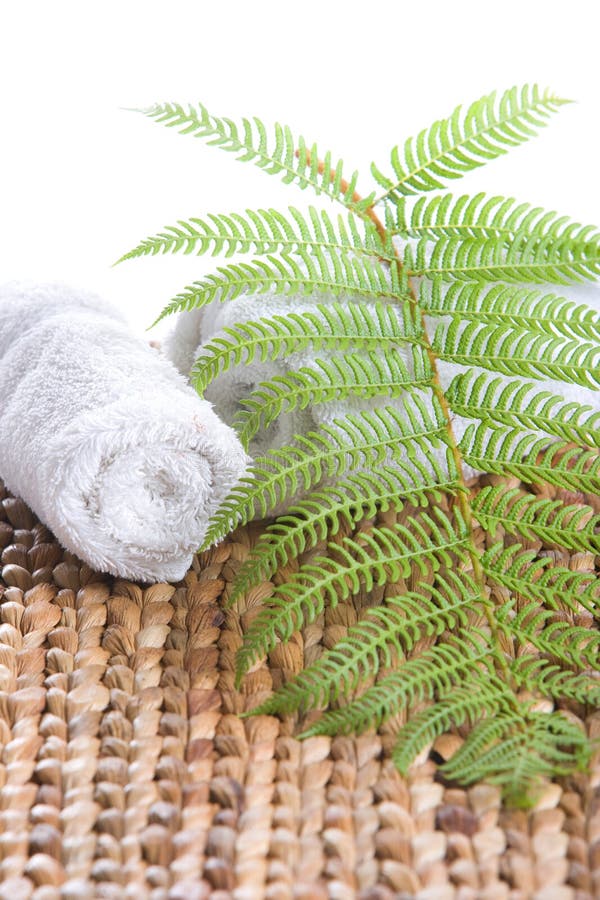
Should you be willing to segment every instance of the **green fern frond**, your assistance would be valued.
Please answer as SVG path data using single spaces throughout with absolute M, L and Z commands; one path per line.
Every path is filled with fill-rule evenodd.
M 370 729 L 399 714 L 404 722 L 392 757 L 402 771 L 443 732 L 459 726 L 465 741 L 441 772 L 466 784 L 482 779 L 501 785 L 507 800 L 523 804 L 542 780 L 589 764 L 591 744 L 570 713 L 539 713 L 540 703 L 599 705 L 600 637 L 589 616 L 600 618 L 600 587 L 594 565 L 600 554 L 600 514 L 578 500 L 600 493 L 600 416 L 595 406 L 570 401 L 575 389 L 600 390 L 600 312 L 527 283 L 579 281 L 600 275 L 600 232 L 561 215 L 493 194 L 423 196 L 529 139 L 565 101 L 533 85 L 481 98 L 393 149 L 390 174 L 372 168 L 383 193 L 360 199 L 354 173 L 346 182 L 341 167 L 280 125 L 269 131 L 261 121 L 212 117 L 203 106 L 158 105 L 145 112 L 156 120 L 202 139 L 291 183 L 343 204 L 341 217 L 315 209 L 249 210 L 182 220 L 137 245 L 124 259 L 168 253 L 217 255 L 252 254 L 250 261 L 222 266 L 172 299 L 160 316 L 254 294 L 258 313 L 253 319 L 222 330 L 200 351 L 191 376 L 200 394 L 234 366 L 266 364 L 265 374 L 247 373 L 254 387 L 234 402 L 241 411 L 234 422 L 245 444 L 285 416 L 313 408 L 326 423 L 257 459 L 208 524 L 205 549 L 251 519 L 282 513 L 264 532 L 240 567 L 228 602 L 252 603 L 251 590 L 271 577 L 277 585 L 261 610 L 253 610 L 237 659 L 236 680 L 294 632 L 345 600 L 362 611 L 343 638 L 253 712 L 285 714 L 327 707 L 306 734 L 335 734 Z M 269 300 L 289 298 L 289 313 L 269 316 Z M 490 478 L 466 489 L 467 467 Z M 357 411 L 334 419 L 342 405 Z M 417 293 L 411 276 L 423 276 Z M 542 381 L 565 385 L 547 390 Z
M 237 574 L 230 600 L 231 605 L 251 588 L 272 576 L 279 567 L 337 533 L 342 522 L 351 527 L 362 518 L 368 518 L 391 507 L 401 510 L 402 506 L 401 498 L 415 506 L 427 506 L 432 499 L 441 501 L 443 494 L 452 495 L 459 489 L 459 482 L 450 453 L 444 469 L 434 458 L 427 466 L 417 459 L 407 460 L 396 459 L 393 466 L 379 466 L 374 470 L 353 473 L 335 484 L 310 493 L 304 500 L 292 506 L 272 524 L 268 526 Z
M 471 708 L 478 711 L 481 703 L 489 697 L 491 702 L 496 703 L 496 691 L 493 672 L 493 664 L 488 646 L 482 640 L 474 640 L 472 636 L 460 631 L 446 642 L 436 645 L 397 665 L 393 672 L 386 675 L 356 699 L 339 709 L 326 711 L 302 736 L 346 734 L 353 732 L 360 733 L 372 727 L 377 728 L 384 721 L 412 704 L 433 699 L 436 695 L 452 691 L 464 679 L 470 679 L 471 683 L 477 683 L 478 690 L 470 690 Z
M 230 119 L 211 115 L 202 103 L 185 107 L 175 103 L 162 103 L 138 111 L 169 127 L 174 127 L 181 133 L 206 140 L 207 144 L 236 155 L 238 161 L 249 161 L 268 174 L 279 176 L 285 184 L 295 183 L 301 190 L 310 187 L 318 194 L 324 194 L 358 210 L 365 209 L 371 205 L 374 195 L 359 201 L 354 198 L 358 175 L 356 171 L 349 178 L 345 181 L 342 160 L 334 164 L 329 151 L 320 157 L 316 144 L 308 146 L 302 136 L 295 138 L 287 125 L 275 124 L 270 133 L 262 120 L 243 118 L 237 123 Z
M 447 629 L 454 631 L 469 625 L 466 610 L 480 599 L 479 590 L 464 571 L 459 576 L 450 570 L 444 577 L 438 574 L 436 586 L 419 585 L 417 590 L 386 598 L 385 606 L 370 609 L 365 619 L 349 629 L 347 636 L 305 670 L 294 680 L 286 684 L 271 698 L 261 705 L 259 712 L 269 714 L 283 714 L 320 707 L 349 694 L 357 688 L 364 677 L 374 677 L 381 669 L 395 665 L 396 655 L 401 657 L 412 650 L 421 637 L 437 637 Z
M 584 450 L 561 441 L 554 441 L 548 447 L 548 440 L 515 428 L 505 427 L 492 428 L 486 423 L 468 426 L 459 445 L 463 460 L 475 469 L 494 474 L 512 474 L 528 484 L 550 484 L 576 492 L 593 493 L 600 491 L 600 456 L 596 450 Z
M 209 214 L 206 219 L 194 218 L 179 221 L 173 226 L 166 226 L 164 231 L 146 239 L 121 257 L 118 262 L 144 256 L 182 252 L 188 255 L 222 255 L 229 257 L 237 253 L 252 253 L 256 255 L 272 255 L 278 252 L 289 253 L 300 250 L 313 253 L 316 248 L 331 252 L 343 251 L 393 260 L 394 255 L 386 250 L 372 222 L 351 215 L 339 216 L 335 222 L 326 212 L 310 206 L 305 214 L 293 207 L 288 207 L 288 216 L 274 209 L 246 210 L 244 215 L 235 212 L 228 214 Z
M 470 734 L 469 739 L 443 767 L 444 776 L 469 784 L 482 780 L 501 786 L 508 802 L 514 805 L 530 805 L 543 779 L 571 772 L 573 768 L 584 769 L 589 763 L 591 751 L 587 737 L 580 727 L 560 712 L 522 714 L 515 711 L 499 713 L 479 723 Z
M 293 352 L 301 352 L 309 349 L 315 353 L 323 349 L 343 351 L 350 348 L 369 352 L 383 347 L 386 354 L 396 343 L 413 347 L 422 346 L 423 331 L 408 302 L 388 303 L 377 301 L 370 304 L 353 302 L 345 305 L 336 302 L 316 305 L 314 311 L 293 312 L 293 304 L 289 314 L 240 323 L 231 328 L 227 328 L 203 346 L 201 355 L 194 365 L 190 377 L 198 392 L 202 393 L 212 381 L 235 365 L 275 361 Z M 417 353 L 412 353 L 416 371 L 424 372 L 424 364 L 418 362 Z
M 472 725 L 486 716 L 494 716 L 509 703 L 510 695 L 504 686 L 488 672 L 484 673 L 485 683 L 481 681 L 481 673 L 477 673 L 469 684 L 453 685 L 450 691 L 442 691 L 433 704 L 413 715 L 408 723 L 401 728 L 391 757 L 400 773 L 406 775 L 415 757 L 439 736 L 468 722 Z
M 453 411 L 467 418 L 502 424 L 516 430 L 520 427 L 591 447 L 600 448 L 600 413 L 594 411 L 591 406 L 566 401 L 548 391 L 540 391 L 538 386 L 531 382 L 516 381 L 507 383 L 500 379 L 470 369 L 454 378 L 446 391 L 446 397 Z
M 444 284 L 439 278 L 422 282 L 419 297 L 419 305 L 428 314 L 434 316 L 451 316 L 464 322 L 474 321 L 499 327 L 509 325 L 523 331 L 546 333 L 550 336 L 562 336 L 568 339 L 600 340 L 600 314 L 590 307 L 559 296 L 538 291 L 499 284 L 492 286 L 478 282 Z
M 512 376 L 561 381 L 599 390 L 600 382 L 600 344 L 552 336 L 544 333 L 532 332 L 509 325 L 500 326 L 470 322 L 465 325 L 453 319 L 448 326 L 441 324 L 436 329 L 432 343 L 440 359 L 467 367 L 477 367 Z
M 440 447 L 447 438 L 441 409 L 435 403 L 431 411 L 415 395 L 395 408 L 387 407 L 347 416 L 306 435 L 297 435 L 293 444 L 273 450 L 256 460 L 249 472 L 233 490 L 209 525 L 204 546 L 208 546 L 221 539 L 238 524 L 244 524 L 257 516 L 265 517 L 275 507 L 289 497 L 309 490 L 325 478 L 338 477 L 349 470 L 368 468 L 385 463 L 389 454 L 395 455 L 404 447 L 431 457 L 431 445 Z
M 600 610 L 600 585 L 594 572 L 577 572 L 557 564 L 547 557 L 540 557 L 536 551 L 525 550 L 519 542 L 506 547 L 500 541 L 491 547 L 482 555 L 481 563 L 486 575 L 494 582 L 504 587 L 514 594 L 543 605 L 547 609 L 553 610 L 566 606 L 577 614 L 583 608 L 597 616 Z
M 392 528 L 376 527 L 353 538 L 345 537 L 342 544 L 328 543 L 329 556 L 316 558 L 305 564 L 282 586 L 276 588 L 267 605 L 254 620 L 246 633 L 237 658 L 238 680 L 256 660 L 264 656 L 280 641 L 285 641 L 304 624 L 309 624 L 322 612 L 326 603 L 333 607 L 362 588 L 368 592 L 375 585 L 410 577 L 413 565 L 423 578 L 430 572 L 437 573 L 442 566 L 455 567 L 470 542 L 457 512 L 455 524 L 438 508 L 430 514 L 423 512 L 419 518 L 404 524 L 396 523 Z
M 481 192 L 475 195 L 460 195 L 444 194 L 431 197 L 421 196 L 413 204 L 402 197 L 395 205 L 386 207 L 386 230 L 389 235 L 432 240 L 441 238 L 502 239 L 509 245 L 526 245 L 537 240 L 542 244 L 567 240 L 582 247 L 600 239 L 600 235 L 593 225 L 584 226 L 563 215 L 501 196 L 489 196 Z
M 511 663 L 511 670 L 518 685 L 521 689 L 530 691 L 536 695 L 546 697 L 555 701 L 571 700 L 579 703 L 597 706 L 600 702 L 600 683 L 597 673 L 574 673 L 557 665 L 549 664 L 546 659 L 534 656 L 520 656 Z
M 375 258 L 319 253 L 314 255 L 298 249 L 293 256 L 284 254 L 257 259 L 250 263 L 239 263 L 217 268 L 217 273 L 195 282 L 170 301 L 152 325 L 155 325 L 168 315 L 206 306 L 212 302 L 221 302 L 234 299 L 240 295 L 273 292 L 283 295 L 325 293 L 337 296 L 347 293 L 370 299 L 394 298 L 400 300 L 408 299 L 408 290 L 405 279 L 400 274 L 397 266 L 388 267 Z
M 577 552 L 590 552 L 596 554 L 600 553 L 600 515 L 595 514 L 592 508 L 585 505 L 566 504 L 562 501 L 536 497 L 531 494 L 524 494 L 517 488 L 510 489 L 501 486 L 483 488 L 473 497 L 472 506 L 475 517 L 486 531 L 493 535 L 498 527 L 510 534 L 519 534 L 528 539 L 539 540 L 546 545 L 565 548 Z
M 442 237 L 433 243 L 428 239 L 419 239 L 414 246 L 406 245 L 402 257 L 404 267 L 411 275 L 424 276 L 430 279 L 476 281 L 501 281 L 521 283 L 545 283 L 566 284 L 588 280 L 600 274 L 600 237 L 584 242 L 566 237 L 559 238 L 535 236 L 525 241 L 518 236 L 510 243 L 504 238 L 472 238 Z
M 517 611 L 513 600 L 496 610 L 496 620 L 508 639 L 513 641 L 522 651 L 533 648 L 553 661 L 560 661 L 569 668 L 584 669 L 597 667 L 600 662 L 600 632 L 577 626 L 562 619 L 556 619 L 556 611 L 541 608 L 534 602 L 525 605 Z M 596 684 L 600 690 L 600 681 Z
M 409 138 L 402 148 L 395 146 L 391 152 L 392 177 L 386 176 L 373 163 L 372 173 L 377 181 L 385 190 L 377 199 L 376 204 L 387 198 L 393 201 L 400 196 L 443 188 L 445 180 L 460 178 L 466 173 L 507 152 L 512 147 L 524 142 L 536 134 L 537 129 L 546 125 L 551 114 L 568 101 L 556 97 L 547 90 L 541 92 L 537 85 L 525 85 L 519 90 L 515 87 L 507 91 L 498 99 L 495 92 L 481 98 L 473 103 L 465 110 L 460 106 L 446 119 L 435 122 L 431 127 L 420 132 L 416 138 Z
M 247 448 L 250 441 L 260 430 L 268 428 L 281 414 L 333 401 L 356 397 L 370 399 L 381 395 L 388 399 L 398 397 L 407 392 L 432 387 L 431 377 L 416 379 L 400 356 L 390 354 L 383 356 L 379 353 L 369 352 L 361 354 L 354 353 L 330 357 L 326 360 L 315 358 L 311 366 L 304 366 L 297 370 L 261 383 L 241 402 L 242 408 L 232 422 L 243 445 Z

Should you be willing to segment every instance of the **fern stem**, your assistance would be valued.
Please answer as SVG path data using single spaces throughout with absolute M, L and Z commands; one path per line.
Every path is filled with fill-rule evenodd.
M 463 462 L 452 424 L 451 412 L 439 374 L 437 356 L 433 348 L 428 334 L 425 314 L 418 302 L 416 292 L 409 275 L 406 275 L 409 301 L 415 315 L 419 320 L 424 337 L 423 345 L 432 373 L 431 383 L 432 389 L 440 405 L 446 424 L 450 447 L 458 475 L 458 482 L 457 503 L 463 519 L 471 537 L 471 545 L 470 556 L 477 585 L 483 590 L 485 585 L 483 570 L 478 553 L 473 542 L 472 510 L 467 498 L 469 493 L 464 476 Z M 378 223 L 378 232 L 384 241 L 388 240 L 386 230 L 372 206 L 368 212 L 371 220 Z M 399 252 L 395 247 L 395 264 L 401 277 L 403 266 Z
M 480 594 L 484 612 L 494 644 L 498 651 L 495 655 L 501 670 L 504 683 L 510 685 L 512 678 L 507 659 L 501 649 L 500 632 L 496 620 L 494 606 L 486 596 L 485 574 L 479 553 L 475 545 L 472 507 L 469 498 L 469 494 L 464 475 L 463 460 L 453 428 L 450 407 L 440 379 L 437 356 L 429 338 L 425 313 L 419 304 L 410 276 L 406 274 L 409 302 L 415 314 L 419 319 L 424 336 L 424 347 L 432 373 L 431 383 L 433 392 L 440 405 L 446 425 L 450 448 L 457 472 L 458 489 L 456 493 L 456 502 L 468 533 L 469 541 L 468 553 L 473 569 L 473 577 Z M 403 267 L 398 250 L 394 247 L 398 272 L 401 276 Z
M 425 339 L 425 350 L 432 373 L 432 389 L 440 405 L 446 424 L 450 448 L 454 461 L 458 477 L 458 489 L 456 493 L 456 502 L 469 536 L 469 556 L 473 569 L 473 578 L 480 593 L 482 605 L 494 644 L 498 651 L 495 655 L 500 667 L 505 685 L 512 681 L 509 665 L 501 649 L 500 630 L 496 621 L 494 606 L 486 596 L 485 574 L 480 556 L 475 545 L 472 507 L 469 498 L 469 491 L 465 480 L 462 455 L 459 449 L 452 423 L 451 412 L 439 374 L 437 356 L 431 344 L 427 330 L 425 313 L 420 306 L 409 275 L 407 281 L 409 301 L 416 315 L 420 320 Z M 403 265 L 396 249 L 396 264 L 400 273 Z
M 472 567 L 474 580 L 480 592 L 483 607 L 490 631 L 495 640 L 496 647 L 501 647 L 498 626 L 495 619 L 493 604 L 486 598 L 485 573 L 473 538 L 473 516 L 464 474 L 463 461 L 454 432 L 450 408 L 440 378 L 436 354 L 432 346 L 427 329 L 426 316 L 418 302 L 416 293 L 409 274 L 403 272 L 403 266 L 400 254 L 385 226 L 375 211 L 376 200 L 368 207 L 360 209 L 361 195 L 355 190 L 352 194 L 351 201 L 358 209 L 359 213 L 369 219 L 373 224 L 384 247 L 389 246 L 394 250 L 395 262 L 400 280 L 406 278 L 408 299 L 415 316 L 419 321 L 424 337 L 424 347 L 432 373 L 431 386 L 443 414 L 450 447 L 457 474 L 457 483 L 456 502 L 468 534 L 469 542 L 468 552 Z M 506 683 L 511 682 L 511 673 L 506 658 L 500 650 L 496 655 Z M 319 160 L 318 165 L 319 174 L 324 174 L 325 164 Z M 306 162 L 310 165 L 310 153 L 306 148 Z M 335 179 L 335 170 L 330 169 L 330 180 Z
M 364 198 L 354 189 L 351 196 L 351 204 L 350 208 L 359 215 L 370 220 L 375 227 L 384 247 L 387 239 L 387 232 L 383 224 L 375 212 L 374 207 L 374 203 L 368 207 L 361 209 L 360 205 Z M 350 185 L 343 177 L 340 181 L 340 188 L 343 195 L 347 197 Z M 311 153 L 308 148 L 304 148 L 303 152 L 306 165 L 311 166 Z M 325 163 L 321 160 L 317 160 L 317 170 L 319 175 L 323 175 L 325 171 Z M 336 177 L 336 173 L 335 169 L 331 168 L 329 174 L 329 178 L 332 184 Z M 295 154 L 298 159 L 300 156 L 300 150 L 296 150 Z

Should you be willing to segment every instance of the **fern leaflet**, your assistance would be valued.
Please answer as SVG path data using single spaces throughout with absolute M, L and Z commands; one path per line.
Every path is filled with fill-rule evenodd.
M 394 200 L 404 195 L 442 188 L 446 179 L 460 178 L 467 172 L 505 153 L 511 148 L 534 136 L 537 129 L 545 125 L 549 116 L 567 101 L 554 96 L 548 91 L 541 92 L 537 86 L 526 85 L 519 91 L 516 87 L 506 92 L 498 101 L 495 92 L 481 98 L 470 105 L 464 113 L 460 105 L 448 118 L 435 122 L 431 127 L 420 132 L 416 138 L 409 138 L 401 149 L 397 146 L 391 152 L 392 177 L 385 176 L 373 163 L 372 173 L 377 181 L 385 190 L 377 199 L 376 204 L 387 198 Z
M 595 451 L 588 451 L 557 440 L 548 446 L 548 440 L 517 429 L 505 428 L 491 428 L 484 423 L 478 426 L 469 426 L 459 444 L 464 461 L 474 468 L 492 473 L 512 474 L 531 484 L 551 484 L 577 492 L 596 493 L 600 488 L 600 455 Z
M 474 321 L 496 326 L 512 326 L 522 331 L 547 333 L 550 337 L 559 336 L 570 339 L 600 340 L 600 314 L 589 307 L 553 294 L 545 294 L 540 291 L 503 285 L 487 285 L 477 282 L 444 284 L 439 278 L 421 284 L 419 304 L 424 311 L 433 316 L 450 316 L 464 322 Z
M 483 686 L 476 676 L 472 685 L 461 684 L 440 692 L 434 703 L 412 716 L 410 721 L 400 730 L 393 754 L 393 760 L 401 773 L 407 774 L 412 761 L 423 749 L 440 735 L 450 730 L 461 726 L 468 722 L 472 725 L 486 716 L 496 716 L 500 710 L 510 702 L 510 695 L 504 686 L 496 679 L 486 673 L 485 690 L 481 690 Z
M 459 364 L 464 367 L 480 367 L 511 376 L 558 380 L 598 390 L 600 382 L 600 344 L 554 337 L 544 333 L 526 331 L 513 326 L 497 326 L 472 322 L 462 325 L 454 319 L 448 326 L 438 325 L 433 340 L 433 345 L 440 359 Z
M 470 369 L 455 377 L 449 385 L 446 395 L 449 403 L 454 412 L 467 418 L 503 424 L 518 432 L 518 426 L 591 447 L 600 448 L 600 413 L 593 411 L 592 407 L 569 402 L 547 391 L 541 391 L 534 383 L 517 381 L 506 383 L 499 378 L 493 378 Z
M 381 527 L 362 533 L 355 539 L 346 537 L 340 545 L 331 543 L 328 547 L 330 556 L 318 557 L 300 568 L 283 587 L 276 588 L 267 606 L 252 622 L 238 655 L 238 677 L 242 676 L 255 660 L 265 655 L 281 640 L 285 641 L 305 623 L 311 623 L 323 609 L 326 601 L 332 607 L 362 587 L 370 591 L 374 584 L 383 584 L 388 579 L 409 578 L 413 564 L 422 577 L 439 570 L 442 565 L 453 566 L 469 544 L 460 518 L 455 526 L 441 510 L 434 510 L 432 515 L 423 512 L 419 519 L 405 525 L 397 523 L 393 529 Z
M 410 651 L 420 638 L 438 636 L 446 629 L 454 630 L 467 626 L 466 609 L 479 600 L 479 592 L 470 578 L 463 573 L 459 576 L 449 571 L 445 577 L 438 575 L 436 586 L 419 585 L 418 590 L 388 598 L 385 606 L 371 609 L 367 617 L 349 630 L 347 636 L 295 679 L 281 688 L 273 697 L 260 706 L 263 713 L 289 713 L 297 709 L 318 708 L 348 694 L 357 689 L 363 678 L 375 676 L 381 668 L 388 668 L 395 664 L 396 655 L 402 656 Z
M 264 517 L 278 504 L 288 497 L 311 488 L 323 479 L 341 475 L 349 469 L 358 469 L 386 463 L 388 454 L 396 455 L 402 447 L 419 448 L 427 455 L 432 443 L 437 446 L 446 439 L 441 410 L 433 408 L 438 420 L 433 419 L 425 405 L 414 396 L 410 405 L 405 401 L 399 409 L 384 407 L 368 412 L 348 416 L 307 435 L 297 435 L 295 444 L 280 448 L 255 461 L 248 476 L 244 478 L 223 503 L 220 511 L 212 521 L 205 538 L 206 547 L 220 539 L 239 524 L 245 524 L 257 515 Z
M 556 619 L 556 612 L 539 608 L 536 603 L 528 603 L 516 612 L 512 601 L 497 610 L 496 616 L 500 626 L 511 640 L 525 649 L 534 648 L 541 654 L 565 664 L 568 668 L 583 669 L 597 667 L 600 660 L 600 632 L 592 632 L 587 628 L 572 625 L 570 622 Z
M 524 241 L 517 237 L 510 243 L 502 238 L 440 238 L 433 244 L 427 239 L 418 240 L 415 246 L 406 245 L 403 254 L 403 265 L 411 275 L 425 276 L 429 279 L 495 281 L 569 284 L 593 278 L 600 274 L 600 239 L 583 242 L 567 237 L 556 239 L 551 236 L 540 238 L 535 236 Z
M 493 534 L 499 526 L 511 534 L 519 534 L 528 539 L 538 539 L 546 544 L 580 552 L 590 552 L 596 554 L 600 551 L 600 518 L 589 506 L 572 504 L 566 505 L 561 501 L 543 498 L 539 499 L 533 495 L 523 493 L 516 488 L 494 487 L 483 487 L 473 499 L 472 506 L 476 518 L 487 531 Z
M 276 210 L 246 210 L 244 214 L 210 214 L 206 219 L 194 218 L 166 227 L 164 231 L 143 241 L 136 247 L 122 256 L 118 262 L 143 256 L 181 252 L 187 254 L 216 256 L 220 254 L 229 257 L 237 253 L 252 253 L 258 255 L 271 255 L 280 251 L 288 254 L 296 251 L 313 252 L 317 249 L 334 253 L 342 251 L 393 260 L 393 256 L 387 252 L 373 224 L 368 220 L 361 220 L 351 215 L 338 217 L 335 224 L 326 212 L 310 207 L 306 214 L 291 206 L 287 217 Z
M 315 546 L 320 541 L 336 534 L 342 521 L 352 526 L 361 519 L 374 516 L 377 511 L 385 511 L 391 507 L 401 509 L 400 497 L 416 506 L 427 506 L 431 498 L 441 500 L 443 494 L 454 494 L 459 486 L 457 475 L 452 468 L 452 457 L 448 456 L 448 473 L 434 460 L 426 466 L 417 459 L 407 461 L 396 459 L 393 466 L 379 466 L 372 471 L 356 472 L 330 486 L 311 492 L 305 499 L 289 508 L 285 515 L 279 516 L 276 522 L 268 526 L 238 573 L 230 600 L 231 604 L 252 587 L 271 577 L 279 567 Z
M 483 779 L 501 786 L 508 801 L 515 805 L 525 805 L 532 800 L 543 777 L 567 773 L 572 770 L 574 761 L 577 768 L 583 769 L 589 764 L 590 750 L 586 736 L 579 727 L 559 712 L 522 714 L 513 712 L 502 712 L 479 723 L 471 734 L 471 738 L 444 766 L 444 774 L 451 778 L 458 778 L 464 783 L 473 783 Z
M 491 581 L 503 586 L 511 593 L 536 602 L 551 610 L 567 607 L 577 614 L 582 607 L 597 616 L 600 610 L 600 586 L 593 572 L 577 572 L 557 564 L 552 564 L 548 557 L 539 557 L 536 551 L 526 550 L 518 542 L 505 548 L 502 543 L 496 543 L 482 555 L 482 566 Z
M 359 210 L 368 208 L 373 200 L 372 196 L 360 201 L 354 199 L 358 175 L 355 171 L 347 182 L 343 176 L 343 165 L 341 160 L 333 166 L 330 152 L 323 155 L 321 164 L 317 145 L 308 146 L 302 137 L 295 139 L 290 128 L 276 123 L 270 135 L 262 120 L 243 118 L 239 124 L 230 119 L 211 115 L 202 103 L 185 108 L 177 103 L 156 104 L 139 111 L 167 127 L 176 128 L 180 133 L 207 140 L 207 144 L 237 155 L 238 161 L 251 161 L 267 174 L 280 176 L 285 184 L 295 183 L 302 189 L 310 187 L 318 194 L 325 194 Z
M 431 378 L 416 379 L 400 356 L 389 355 L 383 358 L 377 353 L 331 356 L 327 361 L 316 358 L 311 365 L 261 383 L 242 402 L 244 409 L 238 413 L 233 423 L 245 448 L 259 430 L 268 428 L 281 414 L 333 401 L 356 397 L 369 399 L 384 395 L 387 399 L 401 396 L 408 390 L 412 392 L 431 387 Z
M 276 291 L 281 295 L 306 294 L 322 292 L 336 296 L 347 293 L 374 300 L 392 297 L 401 300 L 407 299 L 408 289 L 401 279 L 396 266 L 386 267 L 374 258 L 357 258 L 319 253 L 314 257 L 305 251 L 297 250 L 293 257 L 285 254 L 258 259 L 250 263 L 231 264 L 226 267 L 218 267 L 217 273 L 194 283 L 170 301 L 153 324 L 157 323 L 167 316 L 175 313 L 203 307 L 212 302 L 221 302 L 234 299 L 242 294 L 252 294 Z
M 304 734 L 308 735 L 362 732 L 371 727 L 376 727 L 408 705 L 432 699 L 437 694 L 452 690 L 463 678 L 471 678 L 482 688 L 481 692 L 470 690 L 472 709 L 479 710 L 481 701 L 489 693 L 485 687 L 493 678 L 493 668 L 488 647 L 475 637 L 460 631 L 448 641 L 430 648 L 398 665 L 393 672 L 385 675 L 373 686 L 369 688 L 359 697 L 340 709 L 325 712 Z M 496 690 L 491 689 L 492 701 L 496 703 Z
M 513 661 L 511 668 L 519 687 L 558 702 L 566 699 L 596 707 L 600 702 L 600 685 L 596 673 L 574 673 L 557 665 L 549 664 L 545 659 L 535 656 L 528 655 L 520 657 Z
M 326 305 L 318 304 L 313 311 L 305 311 L 240 323 L 234 328 L 227 328 L 203 346 L 201 355 L 196 362 L 190 376 L 195 387 L 200 393 L 221 374 L 229 370 L 232 365 L 247 365 L 257 362 L 275 361 L 292 352 L 298 353 L 310 349 L 312 353 L 324 349 L 373 351 L 382 346 L 391 348 L 395 344 L 408 344 L 414 348 L 421 346 L 422 333 L 407 302 L 392 304 L 374 300 L 370 305 L 355 303 L 345 305 L 335 302 Z M 416 353 L 412 353 L 419 372 L 425 373 L 424 363 L 418 363 Z
M 444 194 L 431 197 L 419 197 L 415 203 L 409 203 L 404 197 L 394 205 L 386 207 L 386 228 L 388 235 L 431 240 L 450 238 L 483 239 L 502 239 L 508 245 L 525 245 L 537 240 L 543 244 L 566 240 L 583 247 L 600 239 L 600 235 L 592 225 L 586 226 L 570 221 L 568 217 L 501 196 L 489 196 L 482 192 L 475 195 L 460 195 Z

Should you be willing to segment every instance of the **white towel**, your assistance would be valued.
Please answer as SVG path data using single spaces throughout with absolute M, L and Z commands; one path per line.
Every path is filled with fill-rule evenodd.
M 224 337 L 223 329 L 245 322 L 293 312 L 309 312 L 317 314 L 317 305 L 335 302 L 345 306 L 357 301 L 369 304 L 364 298 L 350 295 L 336 297 L 323 293 L 312 295 L 301 294 L 284 296 L 273 293 L 242 295 L 231 301 L 213 302 L 203 309 L 180 313 L 173 328 L 163 343 L 163 351 L 183 374 L 188 374 L 196 358 L 203 355 L 205 345 L 217 336 Z M 226 423 L 231 423 L 242 402 L 260 382 L 295 371 L 304 366 L 314 366 L 315 357 L 327 358 L 333 352 L 322 350 L 311 356 L 309 351 L 293 353 L 267 364 L 257 361 L 247 365 L 237 365 L 219 376 L 204 392 Z M 301 434 L 321 424 L 328 425 L 350 413 L 386 405 L 401 409 L 401 402 L 407 399 L 406 393 L 403 398 L 393 399 L 383 396 L 367 399 L 356 397 L 315 405 L 302 411 L 297 410 L 283 415 L 254 438 L 249 447 L 252 456 L 262 455 L 271 447 L 279 447 L 288 442 L 295 433 Z M 586 404 L 600 411 L 600 392 L 578 386 L 548 380 L 536 382 L 536 391 L 546 391 L 570 401 Z M 585 286 L 560 291 L 597 308 L 600 304 L 600 293 L 597 286 Z M 439 370 L 442 387 L 447 388 L 454 376 L 461 371 L 459 366 L 440 361 Z M 453 429 L 456 439 L 460 440 L 471 421 L 458 416 L 453 416 Z M 445 465 L 446 448 L 442 446 L 432 452 L 438 463 Z M 464 464 L 463 469 L 465 478 L 469 479 L 482 473 Z M 508 384 L 516 379 L 508 376 L 498 376 L 502 384 Z M 425 406 L 431 411 L 431 405 L 425 393 Z M 283 512 L 284 504 L 274 511 Z
M 205 534 L 209 518 L 244 471 L 248 459 L 232 429 L 221 422 L 206 399 L 202 401 L 171 364 L 143 340 L 132 335 L 120 313 L 98 297 L 60 285 L 33 285 L 13 283 L 0 287 L 0 476 L 10 490 L 24 499 L 64 546 L 95 569 L 142 581 L 181 580 Z

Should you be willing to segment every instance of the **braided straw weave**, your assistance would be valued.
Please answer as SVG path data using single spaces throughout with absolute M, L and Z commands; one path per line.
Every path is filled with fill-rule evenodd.
M 448 757 L 461 742 L 460 734 L 445 736 L 415 763 L 407 780 L 399 776 L 388 757 L 396 721 L 376 735 L 295 740 L 293 719 L 237 717 L 345 633 L 368 598 L 360 597 L 329 611 L 248 675 L 239 692 L 234 689 L 233 664 L 242 633 L 272 587 L 265 584 L 250 594 L 239 609 L 225 610 L 222 601 L 257 532 L 254 527 L 239 530 L 230 540 L 197 558 L 183 582 L 146 587 L 95 573 L 61 548 L 21 501 L 10 496 L 0 485 L 0 541 L 3 567 L 0 588 L 0 894 L 1 900 L 111 898 L 275 900 L 335 898 L 341 900 L 542 898 L 552 900 L 600 897 L 600 765 L 591 774 L 549 784 L 531 812 L 503 809 L 496 789 L 482 783 L 465 790 L 444 783 L 436 773 L 436 761 Z M 594 561 L 579 553 L 570 560 L 574 567 L 589 567 Z M 600 731 L 600 717 L 589 716 L 585 725 L 591 733 Z

